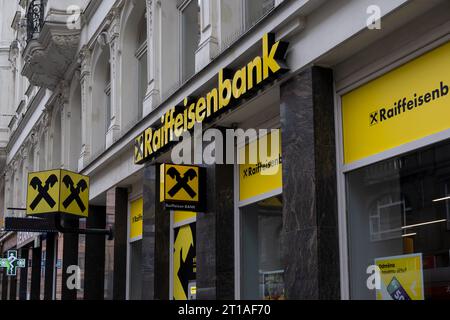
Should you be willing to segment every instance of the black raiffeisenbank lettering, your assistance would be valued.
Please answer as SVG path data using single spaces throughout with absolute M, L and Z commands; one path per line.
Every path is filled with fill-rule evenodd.
M 431 102 L 439 99 L 449 94 L 449 89 L 448 85 L 441 81 L 439 86 L 435 89 L 426 93 L 419 95 L 415 93 L 412 98 L 408 98 L 404 97 L 395 102 L 393 107 L 388 108 L 384 107 L 374 112 L 369 115 L 370 126 L 372 126 L 381 123 L 410 111 L 412 111 L 420 107 L 424 107 Z

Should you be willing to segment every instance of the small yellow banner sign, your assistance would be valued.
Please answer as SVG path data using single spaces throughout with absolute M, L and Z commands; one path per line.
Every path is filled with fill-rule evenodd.
M 422 265 L 422 254 L 411 254 L 389 257 L 379 258 L 375 260 L 375 264 L 380 268 L 381 274 L 381 289 L 377 291 L 377 300 L 424 300 L 423 270 Z
M 142 238 L 143 230 L 143 198 L 139 198 L 139 199 L 132 201 L 130 205 L 130 240 L 133 241 L 138 240 Z
M 280 139 L 279 148 L 278 152 L 272 152 L 271 147 L 271 141 L 272 137 L 270 134 L 265 137 L 263 137 L 248 144 L 239 150 L 239 158 L 243 164 L 239 164 L 239 187 L 240 201 L 244 201 L 282 188 L 282 166 L 281 143 L 281 136 Z M 250 164 L 249 159 L 249 154 L 251 153 L 256 156 L 257 161 L 253 164 Z M 261 157 L 259 150 L 259 148 L 267 150 Z M 261 139 L 265 139 L 265 143 L 261 143 Z
M 35 215 L 53 213 L 63 213 L 83 217 L 88 217 L 89 195 L 89 177 L 85 176 L 65 170 L 52 170 L 48 171 L 38 172 L 28 174 L 27 197 L 27 215 Z

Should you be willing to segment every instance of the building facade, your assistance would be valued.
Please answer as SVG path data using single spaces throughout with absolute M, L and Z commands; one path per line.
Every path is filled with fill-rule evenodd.
M 450 3 L 445 0 L 259 0 L 0 0 L 0 170 L 0 196 L 4 217 L 25 217 L 27 173 L 55 169 L 68 169 L 90 177 L 89 218 L 80 220 L 64 217 L 64 226 L 76 228 L 114 228 L 114 240 L 98 235 L 3 231 L 0 241 L 3 258 L 12 249 L 27 262 L 14 278 L 1 269 L 1 300 L 32 299 L 356 299 L 445 299 L 450 297 L 449 179 L 450 45 Z M 156 152 L 161 136 L 156 140 L 147 136 L 174 115 L 191 115 L 193 122 L 203 123 L 203 129 L 280 129 L 281 150 L 270 163 L 279 170 L 270 177 L 245 164 L 199 163 L 205 173 L 204 213 L 168 210 L 160 201 L 163 164 L 172 163 L 171 154 L 176 144 Z M 374 290 L 368 286 L 368 267 L 373 264 L 381 270 L 381 288 Z M 260 140 L 233 141 L 232 151 L 238 153 Z M 77 289 L 70 286 L 72 266 L 81 283 Z M 156 153 L 144 162 L 142 156 L 148 155 L 151 144 Z M 247 177 L 246 169 L 255 173 Z

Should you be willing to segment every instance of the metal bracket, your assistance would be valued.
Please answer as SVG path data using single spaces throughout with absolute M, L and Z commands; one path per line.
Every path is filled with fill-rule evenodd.
M 74 234 L 97 235 L 104 235 L 108 236 L 107 240 L 114 240 L 113 226 L 108 229 L 85 229 L 71 228 L 67 228 L 62 225 L 61 218 L 61 214 L 57 213 L 52 216 L 48 216 L 45 218 L 41 218 L 37 220 L 45 219 L 49 221 L 53 218 L 54 228 L 59 232 L 65 234 L 65 233 Z M 23 208 L 7 208 L 7 210 L 16 211 L 27 211 Z M 19 231 L 20 227 L 18 225 L 17 221 L 14 226 L 15 231 Z M 33 218 L 28 220 L 33 221 Z M 18 222 L 23 224 L 23 221 Z M 25 219 L 25 221 L 29 219 Z M 52 226 L 53 228 L 53 223 Z
M 55 224 L 55 228 L 61 233 L 66 234 L 66 233 L 71 234 L 75 234 L 96 235 L 106 235 L 108 236 L 107 240 L 112 240 L 114 239 L 113 228 L 111 227 L 108 229 L 93 229 L 95 228 L 89 229 L 67 228 L 62 225 L 61 220 L 61 215 L 59 214 L 55 214 L 54 217 Z

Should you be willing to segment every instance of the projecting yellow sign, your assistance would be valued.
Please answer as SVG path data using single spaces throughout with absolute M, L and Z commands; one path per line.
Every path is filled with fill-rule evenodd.
M 343 96 L 342 103 L 344 155 L 344 162 L 348 164 L 437 133 L 446 130 L 450 127 L 450 42 L 398 68 Z
M 195 166 L 179 165 L 165 164 L 161 166 L 161 179 L 163 182 L 164 191 L 162 193 L 162 200 L 165 204 L 166 208 L 171 209 L 193 211 L 199 211 L 202 207 L 203 192 L 202 189 L 203 170 L 200 168 Z
M 81 175 L 65 170 L 51 170 L 49 171 L 37 172 L 28 174 L 27 199 L 27 215 L 35 215 L 53 213 L 63 213 L 83 217 L 88 217 L 89 187 L 89 177 Z

